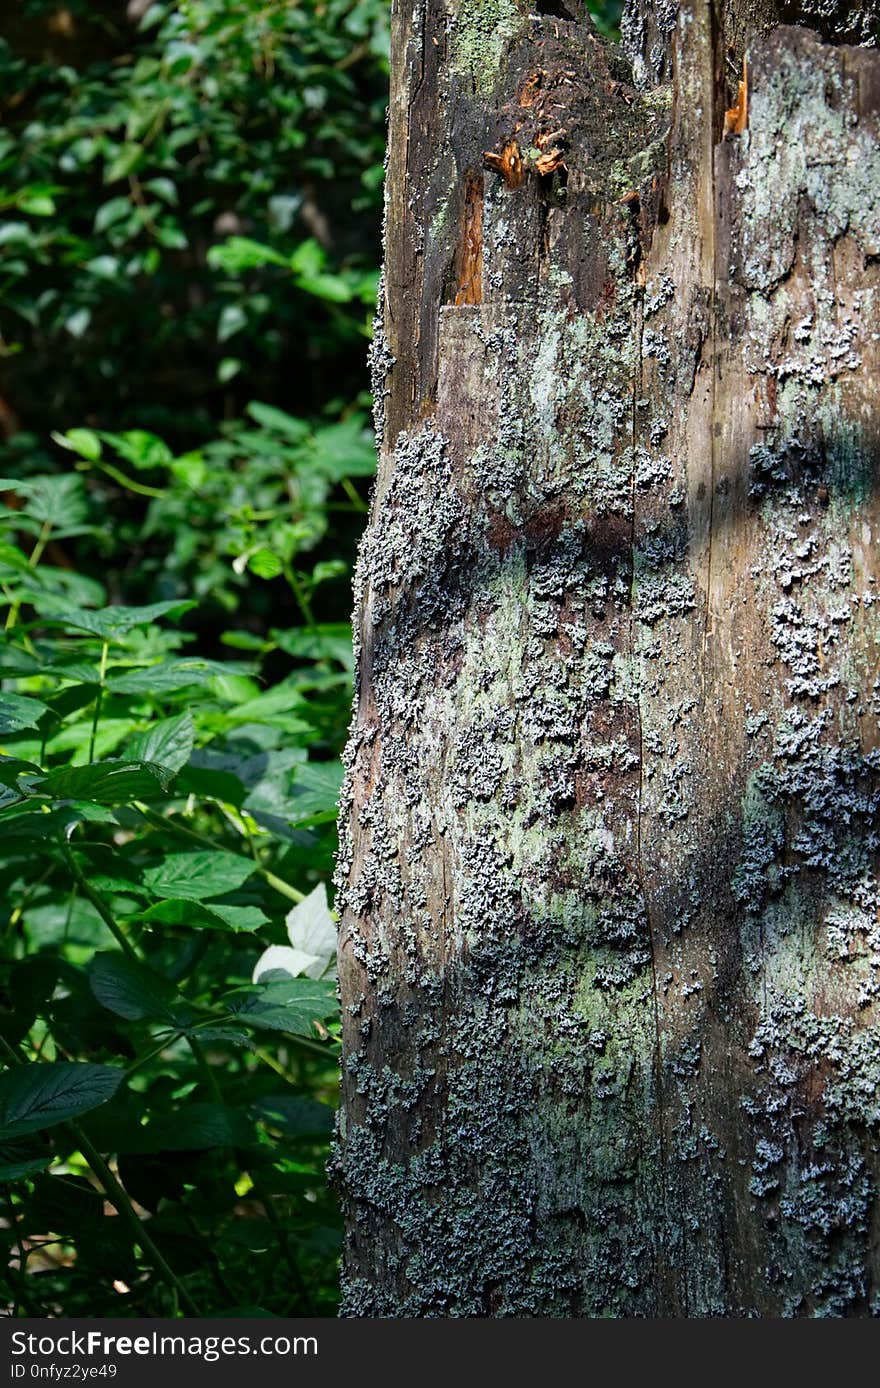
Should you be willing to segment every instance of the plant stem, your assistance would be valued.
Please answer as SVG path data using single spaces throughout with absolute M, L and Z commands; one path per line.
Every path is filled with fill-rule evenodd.
M 48 520 L 43 523 L 40 533 L 33 549 L 28 559 L 28 565 L 33 569 L 37 568 L 50 536 L 52 527 L 52 523 Z
M 260 867 L 259 870 L 267 884 L 280 894 L 297 903 L 306 900 L 306 894 L 288 884 L 264 867 Z
M 222 1105 L 223 1099 L 217 1080 L 207 1060 L 203 1049 L 199 1041 L 188 1034 L 185 1039 L 205 1080 L 206 1084 L 216 1103 Z
M 105 640 L 102 645 L 99 673 L 99 688 L 95 702 L 89 748 L 89 761 L 93 763 L 95 750 L 97 732 L 104 692 L 109 648 L 109 643 Z
M 308 628 L 314 629 L 316 625 L 309 600 L 292 565 L 286 562 L 283 566 L 284 576 L 290 587 L 302 615 Z
M 180 1033 L 170 1033 L 156 1046 L 141 1057 L 135 1059 L 124 1071 L 127 1080 L 137 1071 L 180 1038 Z
M 125 488 L 136 494 L 153 499 L 160 499 L 165 496 L 165 491 L 140 483 L 129 477 L 113 465 L 103 460 L 85 466 L 94 466 Z
M 35 570 L 38 565 L 50 536 L 53 523 L 47 520 L 43 524 L 33 549 L 28 559 L 28 566 Z M 21 600 L 15 600 L 10 606 L 5 625 L 7 631 L 13 628 L 17 622 L 21 604 Z
M 281 1253 L 291 1272 L 301 1299 L 305 1314 L 311 1317 L 315 1315 L 314 1306 L 297 1260 L 290 1246 L 289 1235 L 282 1225 L 270 1195 L 263 1192 L 249 1171 L 253 1185 L 253 1189 L 263 1207 L 268 1221 L 273 1227 Z
M 68 844 L 63 841 L 62 852 L 69 869 L 80 889 L 94 907 L 128 958 L 137 962 L 138 956 L 107 906 L 91 885 L 79 866 Z
M 103 1188 L 105 1196 L 131 1228 L 136 1240 L 153 1261 L 156 1269 L 193 1317 L 200 1317 L 199 1309 L 182 1283 L 159 1250 L 135 1210 L 129 1196 L 105 1160 L 76 1122 L 70 1121 L 65 1125 L 73 1137 L 77 1146 Z M 0 1034 L 0 1047 L 11 1063 L 19 1066 L 28 1064 L 8 1043 Z
M 104 1189 L 105 1196 L 114 1206 L 119 1214 L 129 1225 L 136 1240 L 152 1260 L 156 1269 L 193 1317 L 200 1318 L 200 1311 L 184 1285 L 163 1256 L 145 1227 L 145 1222 L 139 1218 L 127 1193 L 106 1162 L 77 1123 L 71 1122 L 69 1126 L 81 1151 Z
M 355 510 L 362 513 L 367 513 L 369 508 L 359 495 L 350 479 L 344 477 L 340 483 L 352 502 Z

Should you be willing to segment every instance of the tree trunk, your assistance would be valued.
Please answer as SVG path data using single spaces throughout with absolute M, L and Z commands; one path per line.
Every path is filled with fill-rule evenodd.
M 878 1314 L 880 1038 L 876 1027 L 880 973 L 876 535 L 880 343 L 880 59 L 859 49 L 826 46 L 806 29 L 778 28 L 751 45 L 747 107 L 734 99 L 749 15 L 742 4 L 717 17 L 703 0 L 678 8 L 634 80 L 624 54 L 556 3 L 531 16 L 513 0 L 399 0 L 394 11 L 384 306 L 374 345 L 380 470 L 357 577 L 359 652 L 338 880 L 345 1061 L 337 1166 L 347 1221 L 344 1314 L 355 1316 L 827 1316 Z M 631 6 L 628 48 L 637 59 L 647 31 Z

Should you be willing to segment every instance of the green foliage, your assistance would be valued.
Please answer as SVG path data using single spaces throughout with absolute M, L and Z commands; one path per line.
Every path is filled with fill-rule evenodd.
M 230 612 L 236 609 L 252 575 L 264 580 L 284 577 L 295 602 L 308 608 L 319 585 L 343 578 L 346 568 L 326 558 L 302 568 L 302 561 L 330 534 L 334 517 L 358 517 L 366 508 L 350 479 L 371 476 L 375 465 L 373 438 L 364 414 L 355 408 L 330 423 L 309 424 L 273 406 L 251 402 L 245 418 L 221 425 L 221 436 L 176 456 L 164 441 L 143 429 L 115 433 L 77 429 L 54 434 L 55 441 L 77 458 L 76 468 L 84 474 L 99 474 L 135 497 L 147 497 L 150 506 L 125 513 L 115 539 L 127 557 L 138 556 L 138 583 L 154 592 L 195 593 Z M 46 484 L 43 478 L 9 484 L 19 491 Z M 250 595 L 260 610 L 271 605 L 264 600 Z
M 339 777 L 337 754 L 350 690 L 350 647 L 340 633 L 333 640 L 302 611 L 302 627 L 247 643 L 247 657 L 218 661 L 177 655 L 198 615 L 190 600 L 166 599 L 139 606 L 110 605 L 94 575 L 85 584 L 46 557 L 59 539 L 91 534 L 90 493 L 82 472 L 4 481 L 7 505 L 0 507 L 0 575 L 7 623 L 0 641 L 0 875 L 7 911 L 1 974 L 0 1043 L 9 1066 L 0 1080 L 0 1164 L 14 1191 L 6 1247 L 19 1269 L 15 1304 L 25 1313 L 146 1314 L 220 1311 L 255 1302 L 277 1314 L 333 1313 L 338 1230 L 322 1169 L 336 1089 L 337 1006 L 330 962 L 334 931 L 324 889 L 332 862 Z M 285 439 L 316 531 L 345 468 L 345 438 L 353 473 L 365 470 L 361 425 L 312 429 L 281 412 L 255 406 L 239 433 Z M 108 448 L 140 473 L 164 477 L 165 532 L 180 542 L 182 527 L 174 507 L 189 484 L 175 479 L 173 454 L 155 439 L 69 430 L 63 442 L 93 472 Z M 289 568 L 297 546 L 277 531 L 297 522 L 257 517 L 264 549 Z M 253 497 L 264 483 L 263 452 L 244 447 L 240 478 Z M 205 532 L 211 565 L 253 552 L 224 535 Z M 287 672 L 268 687 L 263 662 L 288 646 Z
M 70 6 L 69 38 L 59 37 L 54 0 L 37 0 L 27 8 L 39 60 L 5 39 L 0 27 L 0 90 L 5 128 L 0 134 L 0 277 L 3 349 L 18 413 L 51 421 L 106 419 L 109 412 L 168 430 L 209 430 L 212 418 L 242 409 L 237 384 L 266 393 L 274 389 L 279 367 L 297 360 L 298 388 L 287 396 L 296 407 L 320 396 L 324 361 L 335 360 L 338 381 L 351 397 L 361 377 L 364 337 L 375 294 L 389 20 L 386 0 L 269 0 L 158 0 L 135 27 L 124 19 L 125 6 Z M 41 366 L 46 350 L 64 355 L 65 370 L 47 401 Z
M 588 0 L 587 7 L 599 32 L 615 41 L 619 41 L 620 35 L 619 27 L 623 9 L 623 0 Z

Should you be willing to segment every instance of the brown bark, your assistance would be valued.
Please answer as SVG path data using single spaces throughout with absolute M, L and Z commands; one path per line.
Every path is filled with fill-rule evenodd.
M 669 44 L 670 85 L 637 87 L 622 55 L 581 22 L 518 13 L 512 0 L 395 8 L 384 310 L 375 348 L 381 469 L 358 572 L 358 682 L 339 873 L 345 1066 L 338 1160 L 347 1225 L 345 1314 L 382 1316 L 863 1315 L 877 1310 L 879 839 L 875 579 L 880 163 L 876 146 L 880 61 L 782 27 L 750 49 L 748 129 L 725 141 L 724 30 L 705 3 L 680 9 Z

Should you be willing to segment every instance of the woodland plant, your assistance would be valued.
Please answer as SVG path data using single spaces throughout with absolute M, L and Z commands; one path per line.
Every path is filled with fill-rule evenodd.
M 276 487 L 266 480 L 265 453 L 241 447 L 244 464 L 274 496 L 244 520 L 231 506 L 210 539 L 207 568 L 224 554 L 233 576 L 286 574 L 301 605 L 301 625 L 257 639 L 231 631 L 227 641 L 242 654 L 220 660 L 200 654 L 194 641 L 195 601 L 174 598 L 139 606 L 108 605 L 100 582 L 65 565 L 65 547 L 92 530 L 84 471 L 2 479 L 0 573 L 6 620 L 0 647 L 0 822 L 0 874 L 8 910 L 2 966 L 2 1047 L 8 1068 L 0 1080 L 0 1175 L 7 1185 L 4 1239 L 13 1269 L 12 1309 L 25 1314 L 175 1314 L 259 1307 L 280 1314 L 330 1314 L 334 1303 L 337 1221 L 323 1166 L 336 1094 L 337 1014 L 332 958 L 334 929 L 325 894 L 333 859 L 340 769 L 336 755 L 350 697 L 350 645 L 345 627 L 314 622 L 309 600 L 322 575 L 296 567 L 299 551 L 315 543 L 329 495 L 344 473 L 333 430 L 314 431 L 277 411 L 251 407 L 261 425 L 237 433 L 287 437 L 276 457 Z M 73 430 L 61 441 L 90 469 L 101 468 L 107 446 L 156 492 L 150 503 L 174 509 L 176 489 L 192 489 L 197 514 L 203 477 L 194 458 L 177 460 L 158 441 Z M 281 652 L 288 671 L 266 686 L 265 661 Z M 351 468 L 363 471 L 364 446 L 349 428 Z

